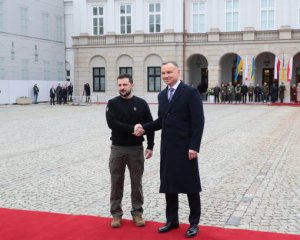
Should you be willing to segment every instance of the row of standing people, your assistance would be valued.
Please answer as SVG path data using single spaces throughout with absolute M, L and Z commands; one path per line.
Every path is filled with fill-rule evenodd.
M 72 99 L 73 91 L 73 86 L 71 82 L 68 87 L 68 84 L 62 85 L 59 83 L 55 89 L 54 85 L 53 85 L 50 90 L 50 105 L 55 105 L 55 97 L 56 99 L 56 103 L 58 104 L 62 104 L 62 103 L 66 104 L 69 100 L 71 103 Z
M 249 86 L 245 84 L 233 86 L 231 82 L 227 84 L 222 83 L 220 88 L 217 84 L 212 90 L 214 97 L 214 102 L 217 103 L 226 103 L 224 102 L 233 103 L 234 100 L 236 104 L 237 103 L 242 103 L 246 104 L 248 95 L 248 102 L 262 102 L 267 103 L 271 97 L 271 101 L 276 102 L 279 96 L 280 102 L 283 102 L 284 96 L 286 88 L 283 82 L 278 88 L 274 83 L 270 88 L 266 82 L 265 82 L 262 87 L 258 84 L 254 87 L 251 82 Z

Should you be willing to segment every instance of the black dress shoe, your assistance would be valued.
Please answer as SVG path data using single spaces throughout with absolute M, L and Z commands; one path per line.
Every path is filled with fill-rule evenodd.
M 174 221 L 176 222 L 168 222 L 165 224 L 166 225 L 158 229 L 158 232 L 161 233 L 169 232 L 170 230 L 179 228 L 179 224 L 178 221 Z
M 192 224 L 188 229 L 185 236 L 187 238 L 191 238 L 197 236 L 199 229 L 198 225 L 196 224 Z

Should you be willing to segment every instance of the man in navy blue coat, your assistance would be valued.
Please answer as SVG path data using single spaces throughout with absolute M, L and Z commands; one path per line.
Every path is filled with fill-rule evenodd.
M 187 194 L 190 210 L 189 220 L 190 224 L 185 236 L 188 238 L 196 236 L 199 230 L 198 225 L 200 220 L 201 210 L 201 206 L 200 197 L 201 187 L 198 164 L 198 155 L 204 127 L 204 117 L 202 100 L 197 89 L 187 85 L 179 80 L 180 72 L 177 63 L 171 61 L 162 64 L 162 77 L 167 86 L 158 96 L 159 107 L 158 112 L 158 117 L 155 121 L 140 125 L 135 125 L 135 135 L 150 131 L 162 130 L 161 134 L 160 165 L 160 193 L 165 193 L 166 203 L 166 224 L 157 230 L 161 233 L 164 233 L 179 227 L 178 206 L 178 194 L 183 193 Z

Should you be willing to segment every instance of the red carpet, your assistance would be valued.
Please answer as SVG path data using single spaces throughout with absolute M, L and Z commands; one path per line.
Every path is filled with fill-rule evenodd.
M 111 219 L 93 216 L 80 216 L 52 213 L 19 210 L 5 209 L 0 209 L 0 239 L 3 240 L 179 240 L 186 239 L 184 235 L 188 225 L 182 223 L 180 228 L 165 234 L 157 234 L 157 228 L 163 224 L 155 222 L 148 222 L 146 227 L 139 228 L 135 227 L 131 220 L 123 220 L 123 224 L 121 228 L 113 230 L 110 226 Z M 283 234 L 252 231 L 247 230 L 227 229 L 213 227 L 201 226 L 200 234 L 194 239 L 207 240 L 300 240 L 300 235 Z

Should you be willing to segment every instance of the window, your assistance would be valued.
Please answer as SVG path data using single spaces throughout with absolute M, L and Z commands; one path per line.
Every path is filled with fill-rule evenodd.
M 57 67 L 57 79 L 58 81 L 62 81 L 64 80 L 63 77 L 64 68 L 62 67 L 64 67 L 62 62 L 58 62 L 56 63 Z
M 70 70 L 66 70 L 66 81 L 70 81 Z
M 58 41 L 62 41 L 64 40 L 63 33 L 63 21 L 61 16 L 57 16 L 56 19 L 56 40 Z
M 29 60 L 27 59 L 22 59 L 21 62 L 21 79 L 24 80 L 28 80 L 29 78 Z
M 93 68 L 93 91 L 96 92 L 104 92 L 105 90 L 105 68 Z
M 131 75 L 132 77 L 132 67 L 120 67 L 119 70 L 119 74 L 123 74 L 126 73 Z
M 104 33 L 104 11 L 103 7 L 93 7 L 93 35 L 103 35 Z
M 238 31 L 239 19 L 239 0 L 227 0 L 226 3 L 226 31 Z
M 5 76 L 5 67 L 4 66 L 5 62 L 5 58 L 4 57 L 0 57 L 0 80 L 4 80 Z
M 50 65 L 50 61 L 43 61 L 44 71 L 44 80 L 50 80 L 51 76 Z
M 47 13 L 43 13 L 42 16 L 43 37 L 44 38 L 48 39 L 49 37 L 49 14 Z
M 193 15 L 193 32 L 197 33 L 198 32 L 204 32 L 206 31 L 205 27 L 206 15 L 206 2 L 196 2 L 198 3 L 193 3 L 192 7 L 194 8 L 192 9 Z
M 150 3 L 149 6 L 149 32 L 151 33 L 156 32 L 160 32 L 161 30 L 161 7 L 160 3 Z
M 275 23 L 275 4 L 274 0 L 261 0 L 261 29 L 264 30 L 270 29 L 274 29 L 275 26 L 274 21 Z
M 161 67 L 148 67 L 147 75 L 148 87 L 148 91 L 151 92 L 159 92 L 161 89 Z
M 4 8 L 4 0 L 0 0 L 0 31 L 3 31 L 4 29 L 4 11 L 5 13 Z
M 130 34 L 132 30 L 131 21 L 132 15 L 131 17 L 132 11 L 132 6 L 130 5 L 121 5 L 120 8 L 120 33 L 123 34 Z
M 28 9 L 25 7 L 20 7 L 20 23 L 21 33 L 25 35 L 28 34 Z

